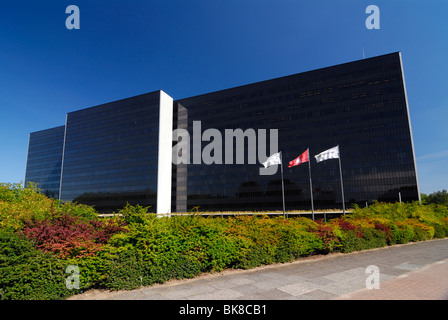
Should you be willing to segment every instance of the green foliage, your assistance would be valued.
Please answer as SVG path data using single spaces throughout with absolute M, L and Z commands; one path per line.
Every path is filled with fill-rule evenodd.
M 139 219 L 139 223 L 134 223 L 126 234 L 118 234 L 112 237 L 109 243 L 110 252 L 117 252 L 113 259 L 113 267 L 106 281 L 109 289 L 121 289 L 120 284 L 127 288 L 144 284 L 161 283 L 174 278 L 191 278 L 202 272 L 220 270 L 231 265 L 238 254 L 238 250 L 231 236 L 225 235 L 225 224 L 219 219 L 185 216 L 175 216 L 171 218 L 151 218 Z M 127 274 L 125 282 L 118 282 L 117 274 Z M 126 270 L 130 268 L 129 264 L 134 265 L 134 271 Z
M 443 191 L 438 191 L 430 194 L 425 197 L 425 202 L 429 204 L 437 204 L 448 205 L 448 194 L 447 190 L 441 190 Z
M 349 252 L 435 238 L 442 238 L 448 235 L 448 206 L 434 203 L 422 206 L 417 203 L 375 203 L 367 208 L 355 207 L 352 214 L 326 222 L 296 217 L 286 220 L 281 217 L 270 217 L 263 215 L 237 215 L 226 218 L 195 215 L 176 216 L 159 218 L 146 207 L 128 205 L 119 211 L 120 215 L 113 218 L 99 219 L 93 207 L 71 203 L 64 203 L 45 197 L 33 184 L 24 188 L 19 185 L 0 184 L 0 298 L 5 299 L 60 299 L 89 288 L 103 288 L 113 290 L 127 290 L 175 279 L 192 278 L 204 272 L 215 272 L 230 268 L 251 268 L 266 264 L 287 262 L 304 256 L 337 252 Z M 80 272 L 80 290 L 70 290 L 65 287 L 65 268 L 69 265 L 76 265 Z
M 414 235 L 414 233 L 412 227 L 404 223 L 399 222 L 395 222 L 392 226 L 391 231 L 392 231 L 393 239 L 393 244 L 404 244 L 409 242 L 413 239 Z
M 139 205 L 133 206 L 128 203 L 125 207 L 120 210 L 119 209 L 119 214 L 121 214 L 123 218 L 124 221 L 129 224 L 140 224 L 144 223 L 146 219 L 154 218 L 156 214 L 152 214 L 148 213 L 148 211 L 150 207 L 144 207 Z
M 46 254 L 34 248 L 32 243 L 10 232 L 0 230 L 0 299 L 17 300 L 23 299 L 32 300 L 51 300 L 60 299 L 75 293 L 68 290 L 65 286 L 65 267 L 63 262 L 48 254 Z
M 107 275 L 109 274 L 112 267 L 112 260 L 110 259 L 110 255 L 107 250 L 102 249 L 94 256 L 85 256 L 81 258 L 73 258 L 65 260 L 65 265 L 76 265 L 79 269 L 79 278 L 80 292 L 87 290 L 91 288 L 102 287 L 102 283 L 107 279 Z M 75 294 L 77 292 L 71 292 L 71 294 Z
M 24 226 L 25 221 L 51 219 L 59 214 L 67 214 L 78 217 L 84 220 L 98 220 L 98 215 L 93 207 L 81 204 L 77 204 L 69 202 L 63 203 L 58 200 L 49 198 L 40 192 L 36 185 L 31 183 L 26 188 L 19 184 L 10 184 L 0 183 L 0 228 L 7 229 L 13 231 L 21 230 Z
M 322 238 L 319 238 L 317 234 L 307 230 L 306 226 L 300 225 L 301 220 L 291 219 L 292 220 L 287 220 L 283 223 L 278 224 L 280 228 L 277 232 L 278 237 L 278 241 L 275 258 L 276 262 L 288 262 L 303 256 L 307 256 L 311 254 L 322 250 L 324 245 Z
M 341 251 L 346 253 L 350 252 L 382 247 L 386 246 L 386 237 L 385 233 L 375 229 L 368 229 L 363 231 L 363 236 L 361 237 L 358 236 L 355 231 L 347 231 L 342 234 L 340 239 L 341 241 Z

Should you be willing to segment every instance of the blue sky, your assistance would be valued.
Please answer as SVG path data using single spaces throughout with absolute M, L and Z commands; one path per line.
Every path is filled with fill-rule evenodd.
M 448 40 L 448 2 L 444 0 L 368 0 L 317 0 L 313 1 L 293 0 L 86 0 L 25 1 L 18 0 L 1 3 L 0 16 L 0 182 L 19 182 L 24 179 L 29 133 L 64 124 L 67 112 L 161 89 L 176 99 L 361 59 L 364 51 L 366 57 L 401 51 L 402 53 L 421 192 L 429 193 L 448 188 L 448 65 L 447 60 Z M 365 27 L 366 7 L 373 4 L 380 8 L 380 30 L 369 30 Z M 65 25 L 66 7 L 73 4 L 80 8 L 80 30 L 68 30 Z

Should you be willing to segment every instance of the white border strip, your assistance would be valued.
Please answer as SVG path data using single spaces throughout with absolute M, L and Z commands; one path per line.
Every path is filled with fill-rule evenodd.
M 415 152 L 413 136 L 411 122 L 408 100 L 405 81 L 403 65 L 401 52 L 399 52 L 399 57 L 401 68 L 402 78 L 404 90 L 406 106 L 407 113 L 408 117 L 408 121 L 410 133 L 412 151 L 415 170 L 417 187 L 418 197 L 419 202 L 421 205 L 421 198 L 419 184 L 418 176 L 416 159 L 415 156 Z
M 66 114 L 65 126 L 64 131 L 64 138 L 62 154 L 61 170 L 60 177 L 60 182 L 58 199 L 61 200 L 62 187 L 63 173 L 64 162 L 65 152 L 66 139 L 67 127 L 68 114 Z
M 27 176 L 28 168 L 29 152 L 31 136 L 31 132 L 28 137 L 28 145 L 26 161 L 25 170 L 25 174 L 23 186 L 25 188 L 27 185 Z
M 172 142 L 173 120 L 173 99 L 163 91 L 160 91 L 159 116 L 159 128 L 158 151 L 158 164 L 157 187 L 157 203 L 156 214 L 171 214 L 172 163 Z

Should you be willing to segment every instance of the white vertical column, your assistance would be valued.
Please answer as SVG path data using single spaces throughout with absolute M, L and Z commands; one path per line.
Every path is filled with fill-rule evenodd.
M 413 159 L 414 163 L 416 178 L 416 179 L 418 198 L 419 203 L 421 204 L 421 196 L 420 192 L 418 175 L 417 168 L 417 164 L 415 156 L 414 142 L 413 137 L 411 122 L 409 107 L 406 87 L 404 73 L 402 58 L 402 56 L 401 52 L 399 52 L 399 56 L 401 68 L 402 80 L 404 91 L 405 100 L 409 126 L 411 143 Z
M 62 196 L 61 198 L 62 192 L 63 173 L 64 164 L 65 152 L 66 139 L 68 120 L 68 112 L 66 115 L 64 132 L 64 136 L 62 153 L 61 168 L 59 186 L 59 192 L 58 199 L 61 200 L 62 200 Z
M 27 181 L 28 183 L 27 179 L 28 163 L 30 142 L 31 138 L 31 132 L 28 136 L 28 144 L 27 153 L 26 162 L 25 173 L 25 177 L 23 187 L 26 187 L 27 185 Z
M 172 135 L 173 127 L 172 129 L 173 121 L 173 99 L 163 91 L 160 91 L 159 122 L 158 156 L 157 196 L 157 214 L 167 214 L 171 213 L 171 203 L 172 157 Z

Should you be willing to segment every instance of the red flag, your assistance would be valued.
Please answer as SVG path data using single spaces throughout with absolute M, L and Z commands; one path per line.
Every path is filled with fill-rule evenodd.
M 298 157 L 295 159 L 289 162 L 288 168 L 304 163 L 309 161 L 309 156 L 308 149 Z

